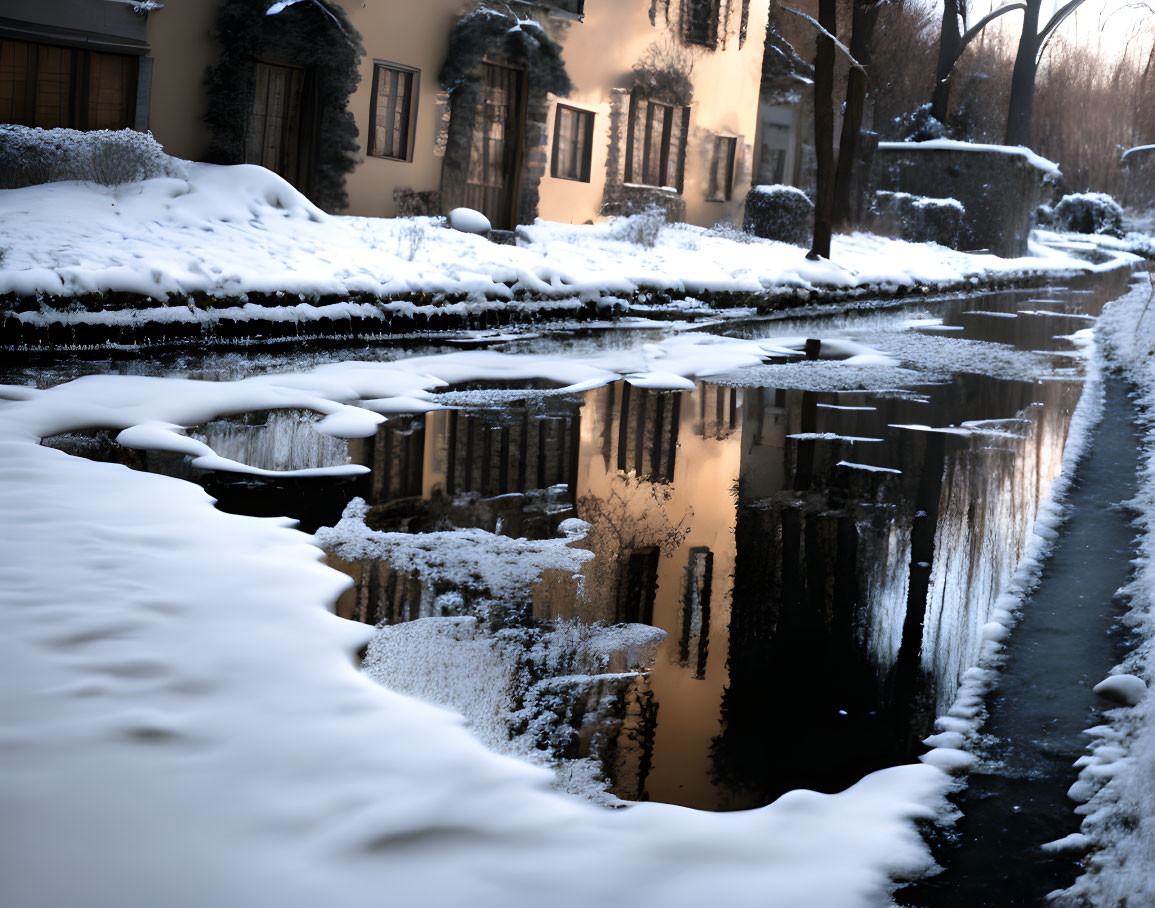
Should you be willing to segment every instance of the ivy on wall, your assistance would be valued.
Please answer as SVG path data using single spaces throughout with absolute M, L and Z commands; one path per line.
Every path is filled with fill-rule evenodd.
M 447 208 L 460 204 L 468 170 L 475 116 L 482 97 L 478 77 L 484 59 L 525 69 L 527 86 L 524 122 L 525 159 L 519 173 L 514 221 L 528 224 L 536 216 L 540 182 L 545 173 L 545 151 L 549 93 L 564 98 L 574 89 L 562 58 L 562 48 L 537 20 L 517 18 L 504 4 L 501 10 L 483 6 L 470 11 L 457 20 L 450 34 L 446 59 L 439 74 L 440 85 L 449 93 L 451 114 L 442 174 L 442 201 Z
M 519 20 L 510 13 L 483 7 L 465 14 L 455 24 L 450 34 L 447 57 L 439 75 L 441 86 L 450 92 L 467 83 L 486 55 L 502 54 L 526 67 L 531 75 L 535 90 L 566 97 L 573 89 L 562 58 L 562 49 L 535 20 Z
M 220 50 L 220 60 L 205 71 L 207 107 L 204 119 L 212 133 L 206 159 L 212 163 L 233 164 L 246 162 L 246 129 L 255 94 L 257 60 L 306 68 L 310 103 L 303 108 L 301 128 L 310 130 L 313 140 L 302 191 L 323 210 L 335 211 L 349 207 L 344 177 L 359 163 L 358 131 L 347 103 L 360 81 L 359 64 L 364 52 L 360 37 L 339 5 L 323 0 L 279 5 L 274 15 L 268 15 L 271 0 L 221 0 L 212 35 Z

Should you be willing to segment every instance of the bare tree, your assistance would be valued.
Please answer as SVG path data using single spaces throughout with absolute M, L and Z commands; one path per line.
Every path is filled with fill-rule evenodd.
M 1009 12 L 1026 9 L 1026 2 L 1014 2 L 995 9 L 973 26 L 965 31 L 967 9 L 965 0 L 945 0 L 940 36 L 938 57 L 931 103 L 931 116 L 945 124 L 948 115 L 951 79 L 955 66 L 968 46 L 989 23 Z
M 1040 30 L 1039 25 L 1041 0 L 1025 0 L 1024 19 L 1013 72 L 1005 140 L 1008 145 L 1030 145 L 1032 140 L 1032 129 L 1034 90 L 1039 63 L 1051 37 L 1066 18 L 1082 4 L 1085 0 L 1071 0 L 1058 9 Z
M 854 0 L 852 11 L 852 28 L 849 55 L 860 65 L 851 67 L 848 74 L 845 110 L 839 146 L 832 211 L 833 225 L 840 227 L 848 226 L 857 220 L 858 211 L 853 194 L 853 185 L 856 166 L 861 158 L 861 130 L 868 85 L 867 69 L 871 64 L 875 26 L 884 0 Z
M 833 208 L 835 180 L 833 99 L 837 25 L 836 0 L 819 0 L 818 34 L 816 40 L 814 84 L 814 119 L 816 162 L 816 186 L 813 241 L 807 259 L 829 258 L 831 249 Z

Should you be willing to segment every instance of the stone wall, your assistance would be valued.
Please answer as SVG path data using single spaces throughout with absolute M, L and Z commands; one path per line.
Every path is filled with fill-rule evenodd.
M 1043 200 L 1045 172 L 1032 164 L 1022 154 L 977 148 L 924 148 L 915 143 L 880 143 L 877 154 L 879 165 L 879 189 L 924 196 L 957 199 L 965 208 L 958 247 L 967 250 L 985 249 L 1004 257 L 1025 256 L 1034 211 Z
M 1146 209 L 1155 208 L 1155 146 L 1132 150 L 1128 153 L 1123 163 L 1125 171 L 1125 190 L 1123 200 L 1126 206 L 1138 209 Z

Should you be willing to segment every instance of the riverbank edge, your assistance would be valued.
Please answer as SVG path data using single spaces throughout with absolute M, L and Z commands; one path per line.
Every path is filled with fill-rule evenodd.
M 1149 285 L 1140 284 L 1110 305 L 1095 330 L 1106 368 L 1118 371 L 1135 385 L 1134 408 L 1144 466 L 1140 471 L 1137 497 L 1114 506 L 1133 511 L 1137 554 L 1132 580 L 1113 594 L 1127 597 L 1128 610 L 1123 620 L 1134 632 L 1132 649 L 1112 674 L 1127 673 L 1144 679 L 1149 693 L 1134 706 L 1121 706 L 1108 712 L 1104 723 L 1086 730 L 1089 752 L 1076 763 L 1081 772 L 1069 793 L 1083 819 L 1079 841 L 1071 845 L 1087 849 L 1083 871 L 1070 888 L 1051 894 L 1051 904 L 1065 908 L 1155 903 L 1155 698 L 1150 689 L 1155 676 L 1155 372 L 1150 359 L 1155 349 L 1155 313 L 1148 312 L 1155 300 L 1155 276 Z
M 1111 275 L 1128 275 L 1141 265 L 1133 258 L 1116 256 L 1104 263 L 1060 271 L 1033 269 L 953 281 L 847 287 L 784 288 L 765 292 L 706 291 L 694 294 L 644 287 L 629 295 L 535 297 L 521 292 L 511 300 L 425 293 L 383 298 L 368 294 L 297 296 L 281 292 L 219 297 L 194 292 L 177 301 L 130 292 L 106 292 L 67 296 L 0 296 L 0 350 L 20 354 L 125 348 L 148 350 L 190 346 L 222 348 L 280 344 L 369 342 L 455 331 L 491 331 L 547 325 L 559 327 L 636 318 L 664 321 L 807 314 L 814 307 L 842 306 L 847 313 L 967 293 L 1043 288 L 1060 282 L 1070 285 Z

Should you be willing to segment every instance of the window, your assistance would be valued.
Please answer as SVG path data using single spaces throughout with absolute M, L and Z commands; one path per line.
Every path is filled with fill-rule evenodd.
M 619 569 L 623 573 L 619 578 L 619 596 L 617 606 L 616 623 L 632 623 L 653 624 L 653 611 L 657 588 L 657 579 L 659 552 L 656 547 L 647 547 L 633 550 Z
M 105 53 L 16 40 L 0 39 L 0 122 L 46 128 L 117 129 L 134 126 L 139 58 L 130 55 Z
M 594 113 L 558 104 L 556 110 L 554 139 L 551 166 L 551 177 L 590 182 Z
M 634 472 L 639 478 L 649 482 L 670 482 L 674 477 L 678 440 L 682 396 L 681 392 L 659 391 L 623 384 L 619 422 L 617 467 L 624 472 Z
M 683 30 L 685 42 L 714 47 L 717 41 L 719 0 L 682 0 Z
M 716 136 L 714 142 L 714 151 L 711 165 L 707 201 L 729 201 L 732 195 L 737 147 L 737 138 L 728 136 Z
M 419 70 L 387 63 L 377 62 L 374 68 L 370 124 L 369 155 L 405 161 L 412 160 L 414 130 L 416 115 Z
M 683 583 L 682 604 L 682 630 L 679 642 L 678 664 L 694 669 L 693 678 L 705 679 L 708 653 L 713 555 L 707 547 L 693 547 L 690 552 Z
M 581 18 L 584 14 L 584 0 L 540 0 L 540 4 L 551 10 L 556 10 L 574 17 Z
M 685 148 L 685 137 L 688 131 L 689 107 L 679 107 L 632 95 L 626 149 L 625 182 L 674 189 L 681 193 L 683 183 Z

